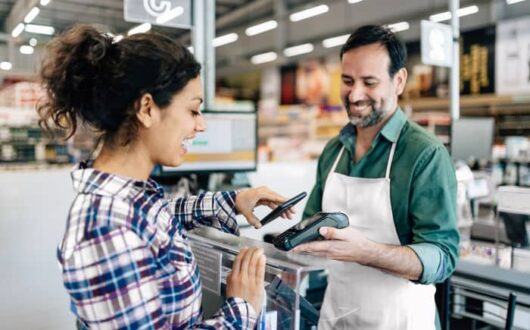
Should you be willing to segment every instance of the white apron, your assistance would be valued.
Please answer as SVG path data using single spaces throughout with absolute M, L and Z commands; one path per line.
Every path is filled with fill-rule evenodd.
M 324 298 L 318 329 L 350 330 L 355 329 L 406 330 L 427 330 L 435 328 L 435 304 L 434 299 L 435 287 L 431 285 L 421 285 L 381 271 L 377 269 L 350 262 L 342 262 L 340 265 L 329 270 L 328 286 Z M 395 227 L 391 205 L 390 190 L 390 171 L 396 144 L 392 143 L 385 178 L 369 178 L 351 177 L 334 172 L 344 148 L 341 150 L 327 178 L 322 203 L 322 211 L 327 212 L 341 211 L 348 215 L 351 226 L 359 230 L 370 240 L 384 244 L 401 245 Z

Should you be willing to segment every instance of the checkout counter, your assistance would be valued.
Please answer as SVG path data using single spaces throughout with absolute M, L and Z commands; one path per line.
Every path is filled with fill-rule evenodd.
M 298 253 L 280 251 L 271 244 L 245 237 L 239 237 L 224 233 L 212 228 L 202 227 L 189 232 L 189 241 L 200 270 L 203 289 L 203 308 L 205 317 L 210 316 L 218 310 L 224 300 L 226 284 L 226 278 L 231 269 L 233 260 L 242 247 L 262 247 L 267 258 L 265 277 L 265 301 L 258 327 L 258 329 L 316 329 L 319 318 L 319 311 L 327 284 L 326 268 L 331 267 L 336 261 L 326 259 Z

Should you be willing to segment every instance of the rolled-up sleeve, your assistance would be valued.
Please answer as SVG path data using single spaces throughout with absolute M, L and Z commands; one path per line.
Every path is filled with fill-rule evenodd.
M 238 214 L 235 204 L 237 193 L 236 191 L 210 192 L 184 198 L 180 198 L 169 201 L 169 209 L 174 214 L 176 219 L 184 226 L 187 231 L 198 226 L 210 226 L 232 234 L 239 235 L 239 230 L 236 217 Z
M 410 202 L 410 214 L 412 226 L 412 243 L 408 245 L 417 255 L 423 265 L 423 271 L 418 283 L 429 284 L 442 282 L 452 274 L 455 268 L 458 257 L 459 235 L 457 227 L 457 218 L 456 197 L 457 185 L 454 167 L 449 155 L 443 146 L 438 145 L 426 150 L 422 155 L 415 168 Z

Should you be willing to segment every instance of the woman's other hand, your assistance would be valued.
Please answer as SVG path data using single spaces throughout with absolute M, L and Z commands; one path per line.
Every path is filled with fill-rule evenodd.
M 227 278 L 227 282 L 226 297 L 242 298 L 249 303 L 257 314 L 260 313 L 263 301 L 265 268 L 266 262 L 266 258 L 261 248 L 242 248 L 240 252 L 233 262 L 232 269 Z

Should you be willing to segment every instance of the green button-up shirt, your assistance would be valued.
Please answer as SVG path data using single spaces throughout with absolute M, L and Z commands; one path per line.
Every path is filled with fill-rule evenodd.
M 457 186 L 454 167 L 446 148 L 433 135 L 417 125 L 408 121 L 401 110 L 398 108 L 374 139 L 369 150 L 361 159 L 354 163 L 356 132 L 353 124 L 348 124 L 341 130 L 340 134 L 328 143 L 319 159 L 316 183 L 308 200 L 303 216 L 307 217 L 322 210 L 321 204 L 327 176 L 342 147 L 346 148 L 336 167 L 336 172 L 353 177 L 376 178 L 384 178 L 392 142 L 397 142 L 390 175 L 391 185 L 390 189 L 392 209 L 396 230 L 402 245 L 406 245 L 415 251 L 424 268 L 419 282 L 425 284 L 441 282 L 451 275 L 455 268 L 458 256 L 459 235 L 456 224 L 456 192 Z

